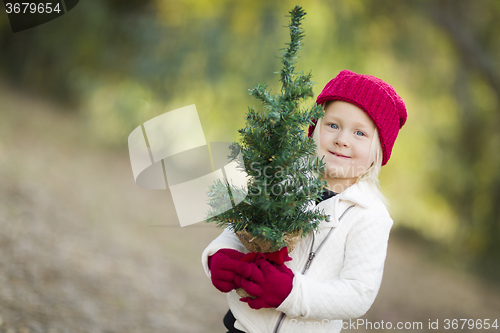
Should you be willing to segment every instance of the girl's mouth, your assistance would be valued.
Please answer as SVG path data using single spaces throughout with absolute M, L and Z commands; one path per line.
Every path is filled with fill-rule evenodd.
M 349 158 L 351 157 L 347 156 L 339 154 L 334 153 L 330 151 L 329 152 L 335 156 L 342 158 Z

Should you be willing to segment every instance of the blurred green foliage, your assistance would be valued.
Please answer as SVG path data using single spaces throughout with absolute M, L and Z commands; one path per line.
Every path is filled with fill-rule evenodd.
M 237 141 L 237 129 L 244 127 L 244 114 L 248 106 L 256 104 L 246 90 L 265 80 L 275 92 L 279 87 L 278 77 L 280 49 L 287 38 L 285 13 L 296 5 L 302 5 L 308 14 L 304 24 L 305 38 L 298 70 L 312 71 L 316 96 L 328 81 L 345 68 L 361 73 L 375 75 L 392 84 L 407 103 L 409 117 L 398 138 L 389 164 L 382 169 L 381 183 L 392 204 L 391 210 L 396 226 L 404 226 L 446 247 L 468 267 L 476 269 L 488 276 L 498 276 L 500 255 L 500 72 L 500 2 L 496 0 L 410 0 L 406 1 L 384 0 L 372 1 L 350 0 L 274 1 L 187 0 L 110 1 L 85 0 L 65 16 L 42 26 L 15 34 L 11 32 L 6 15 L 0 15 L 0 74 L 13 84 L 48 95 L 68 105 L 88 124 L 89 134 L 110 147 L 126 148 L 127 136 L 133 128 L 157 115 L 187 105 L 196 104 L 208 141 Z

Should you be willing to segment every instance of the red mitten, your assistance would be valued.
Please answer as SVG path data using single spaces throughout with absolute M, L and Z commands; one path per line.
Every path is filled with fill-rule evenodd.
M 245 254 L 233 249 L 221 249 L 208 258 L 208 265 L 211 272 L 211 279 L 214 286 L 222 292 L 228 292 L 237 288 L 234 282 L 235 276 L 236 278 L 238 268 L 243 264 L 240 260 Z
M 241 287 L 249 294 L 256 297 L 254 298 L 250 297 L 240 298 L 240 301 L 247 302 L 252 309 L 269 308 L 276 308 L 282 303 L 292 290 L 294 273 L 283 263 L 275 265 L 271 264 L 261 253 L 261 257 L 256 259 L 255 263 L 247 263 L 239 267 L 238 274 L 235 279 L 236 285 Z
M 241 260 L 241 261 L 248 262 L 255 262 L 258 258 L 262 258 L 262 256 L 266 256 L 264 257 L 270 262 L 275 265 L 284 263 L 284 262 L 292 260 L 292 258 L 288 255 L 288 251 L 287 247 L 284 247 L 280 250 L 275 252 L 269 253 L 254 252 L 250 252 L 244 256 Z

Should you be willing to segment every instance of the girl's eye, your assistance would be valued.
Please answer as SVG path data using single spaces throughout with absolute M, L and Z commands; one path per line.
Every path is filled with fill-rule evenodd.
M 338 126 L 335 124 L 330 124 L 330 127 L 334 129 L 338 129 Z
M 365 136 L 365 134 L 361 131 L 356 131 L 356 135 L 361 136 Z

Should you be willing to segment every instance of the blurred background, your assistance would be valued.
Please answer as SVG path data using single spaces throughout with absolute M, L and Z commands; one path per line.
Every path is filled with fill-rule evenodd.
M 364 318 L 373 322 L 422 322 L 425 331 L 429 321 L 439 321 L 439 331 L 444 331 L 444 319 L 499 319 L 500 307 L 500 59 L 500 3 L 495 0 L 378 1 L 344 0 L 274 1 L 196 0 L 165 1 L 161 0 L 85 0 L 63 17 L 14 35 L 2 7 L 0 24 L 0 332 L 226 332 L 221 321 L 227 309 L 225 295 L 216 290 L 205 275 L 200 262 L 201 252 L 222 231 L 202 223 L 181 229 L 169 191 L 145 190 L 135 185 L 128 155 L 127 137 L 134 128 L 153 117 L 184 106 L 196 104 L 207 141 L 236 141 L 248 106 L 261 106 L 247 91 L 265 81 L 274 94 L 279 92 L 280 50 L 289 39 L 287 12 L 298 4 L 307 12 L 303 26 L 306 34 L 296 69 L 311 72 L 316 83 L 315 96 L 342 69 L 373 75 L 393 85 L 406 102 L 409 117 L 396 142 L 390 162 L 382 170 L 380 181 L 394 222 L 380 295 Z

